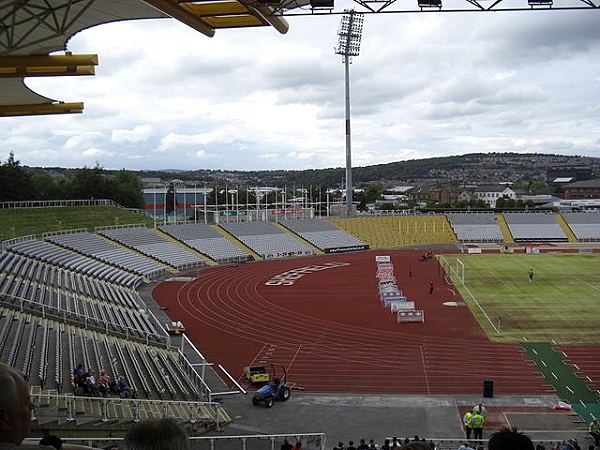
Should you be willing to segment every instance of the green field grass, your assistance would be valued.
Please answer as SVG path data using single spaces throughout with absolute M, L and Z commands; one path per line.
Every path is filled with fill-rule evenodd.
M 0 241 L 31 234 L 40 234 L 44 232 L 65 230 L 79 228 L 87 228 L 91 230 L 97 226 L 120 225 L 138 223 L 153 225 L 153 219 L 143 214 L 132 213 L 119 208 L 102 206 L 79 206 L 75 207 L 31 208 L 0 209 Z
M 525 340 L 542 342 L 573 343 L 600 343 L 600 255 L 584 254 L 541 254 L 537 255 L 444 255 L 441 259 L 442 264 L 450 268 L 450 277 L 482 327 L 492 340 L 503 342 L 520 342 Z M 457 257 L 464 263 L 464 286 L 457 278 Z M 530 267 L 534 270 L 533 283 L 528 281 L 528 271 Z

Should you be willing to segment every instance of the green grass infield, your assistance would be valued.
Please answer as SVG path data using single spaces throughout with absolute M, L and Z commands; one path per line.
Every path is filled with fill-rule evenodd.
M 474 315 L 491 340 L 502 342 L 521 342 L 525 340 L 540 342 L 575 343 L 600 343 L 600 255 L 586 254 L 510 254 L 484 255 L 443 255 L 440 260 L 453 284 L 465 300 Z M 528 271 L 533 268 L 533 281 L 529 281 Z M 463 268 L 457 259 L 464 263 L 464 285 L 462 281 Z

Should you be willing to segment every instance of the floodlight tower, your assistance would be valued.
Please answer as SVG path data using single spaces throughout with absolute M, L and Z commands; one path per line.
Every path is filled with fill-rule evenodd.
M 339 38 L 337 47 L 335 47 L 335 53 L 342 55 L 342 61 L 345 66 L 345 111 L 346 133 L 346 216 L 352 216 L 352 197 L 353 191 L 352 176 L 351 153 L 350 103 L 349 66 L 352 56 L 359 56 L 364 16 L 362 13 L 358 13 L 353 10 L 346 10 L 342 18 L 338 34 Z

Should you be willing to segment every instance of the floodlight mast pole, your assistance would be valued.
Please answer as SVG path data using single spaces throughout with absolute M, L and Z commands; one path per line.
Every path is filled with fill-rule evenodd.
M 345 66 L 345 133 L 346 155 L 346 168 L 345 172 L 346 184 L 346 216 L 353 215 L 352 205 L 353 189 L 352 174 L 351 151 L 350 91 L 349 65 L 351 61 L 351 56 L 358 56 L 359 52 L 362 29 L 363 14 L 355 12 L 354 10 L 349 10 L 342 16 L 342 20 L 338 34 L 339 36 L 338 47 L 335 52 L 342 55 L 343 62 Z

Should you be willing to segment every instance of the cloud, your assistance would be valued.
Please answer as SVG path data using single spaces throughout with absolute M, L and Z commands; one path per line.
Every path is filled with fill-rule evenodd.
M 104 150 L 97 148 L 89 148 L 82 152 L 82 154 L 87 158 L 103 156 L 112 156 L 113 154 L 112 152 L 108 152 Z
M 100 61 L 95 77 L 44 77 L 28 79 L 28 85 L 42 95 L 67 101 L 85 101 L 85 114 L 0 119 L 0 133 L 7 152 L 12 149 L 23 164 L 34 166 L 78 166 L 98 162 L 108 168 L 154 169 L 167 168 L 256 169 L 296 169 L 345 166 L 344 66 L 333 50 L 340 16 L 321 16 L 290 19 L 290 31 L 283 37 L 269 27 L 221 31 L 211 40 L 172 19 L 112 23 L 78 33 L 68 44 L 74 53 L 98 53 Z M 377 15 L 366 15 L 361 53 L 350 66 L 353 162 L 360 165 L 472 152 L 512 151 L 563 152 L 600 156 L 600 106 L 598 102 L 600 63 L 600 28 L 594 11 L 535 11 L 530 13 Z
M 103 133 L 95 131 L 88 131 L 90 132 L 85 132 L 71 136 L 64 142 L 63 148 L 66 150 L 80 150 L 83 148 L 96 143 L 99 141 L 103 141 L 106 137 Z
M 151 136 L 153 132 L 153 127 L 149 124 L 145 124 L 143 125 L 139 125 L 130 130 L 124 129 L 116 129 L 112 130 L 112 134 L 111 138 L 113 142 L 120 143 L 137 143 L 142 142 L 146 140 Z

